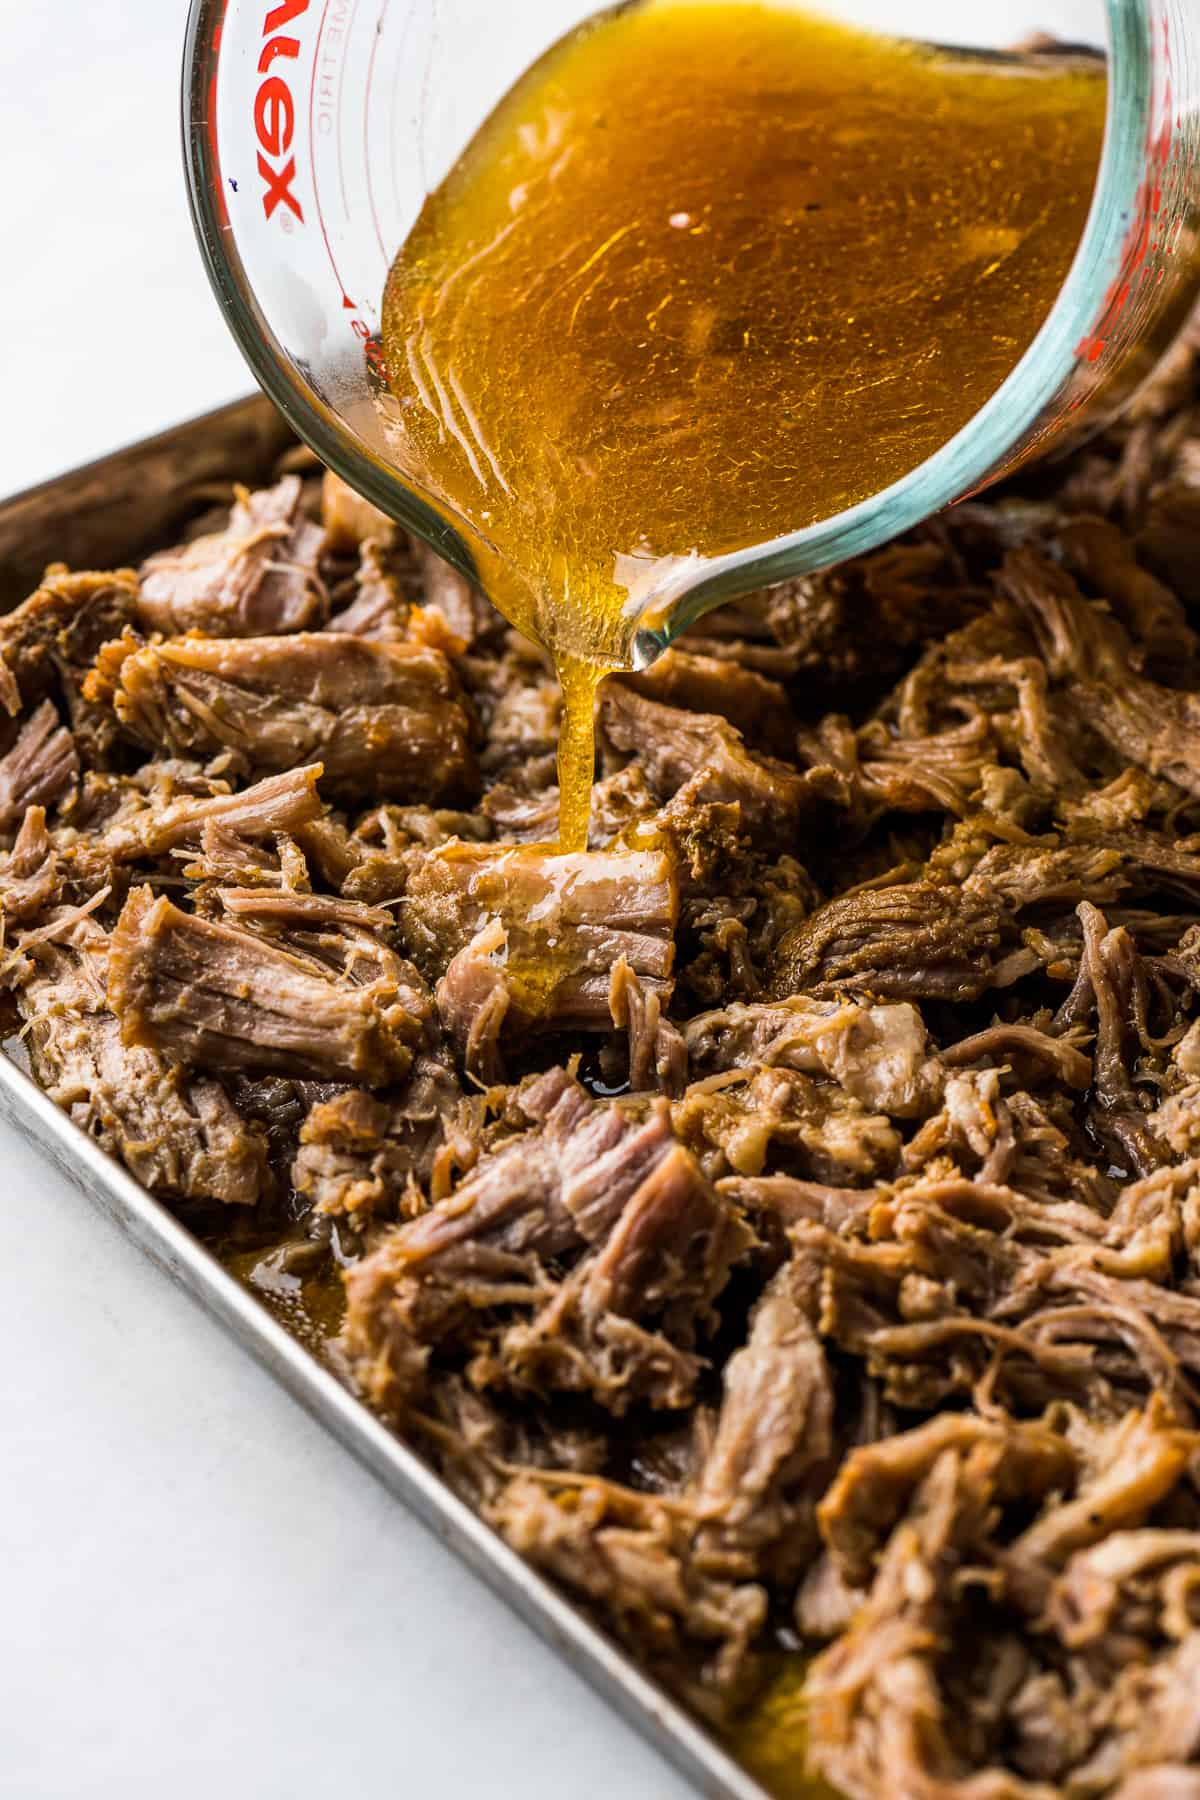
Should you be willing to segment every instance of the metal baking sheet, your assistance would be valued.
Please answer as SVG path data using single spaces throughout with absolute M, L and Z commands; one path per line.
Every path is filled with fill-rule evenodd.
M 61 1112 L 10 1055 L 0 1055 L 0 1116 L 25 1135 L 163 1271 L 185 1288 L 377 1477 L 559 1653 L 712 1800 L 767 1800 L 764 1790 L 694 1721 L 578 1610 L 502 1541 L 422 1462 L 261 1306 L 168 1210 Z M 294 439 L 266 398 L 256 397 L 226 407 L 0 503 L 0 610 L 7 610 L 30 590 L 47 561 L 66 560 L 74 567 L 127 565 L 168 538 L 178 523 L 232 477 L 247 481 L 265 478 Z

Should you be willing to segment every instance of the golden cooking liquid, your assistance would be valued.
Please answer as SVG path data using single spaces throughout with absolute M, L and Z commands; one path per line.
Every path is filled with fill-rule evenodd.
M 808 1735 L 804 1688 L 806 1658 L 799 1653 L 772 1653 L 764 1658 L 765 1683 L 753 1705 L 722 1733 L 727 1748 L 776 1800 L 840 1800 L 836 1791 L 809 1772 L 807 1749 Z
M 849 29 L 783 5 L 740 0 L 652 0 L 599 15 L 554 46 L 508 93 L 426 205 L 389 272 L 382 325 L 389 378 L 398 405 L 397 460 L 464 536 L 492 601 L 556 656 L 566 701 L 560 759 L 561 841 L 573 849 L 586 844 L 595 683 L 628 660 L 636 613 L 648 599 L 677 592 L 706 560 L 789 533 L 868 498 L 910 471 L 963 427 L 1014 367 L 1049 311 L 1080 239 L 1098 166 L 1107 93 L 1103 66 L 956 55 Z

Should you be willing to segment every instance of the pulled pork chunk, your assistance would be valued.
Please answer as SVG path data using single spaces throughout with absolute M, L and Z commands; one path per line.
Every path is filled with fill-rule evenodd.
M 23 603 L 0 620 L 0 665 L 4 670 L 2 700 L 10 715 L 52 695 L 60 700 L 78 747 L 93 765 L 108 766 L 117 732 L 112 713 L 89 698 L 88 675 L 97 653 L 108 640 L 119 638 L 135 617 L 137 582 L 131 571 L 105 573 L 71 572 L 56 564 L 46 571 L 41 586 Z
M 812 1762 L 847 1795 L 991 1795 L 1018 1800 L 1111 1793 L 1123 1779 L 1173 1763 L 1181 1769 L 1196 1753 L 1194 1632 L 1184 1649 L 1130 1593 L 1132 1632 L 1121 1650 L 1086 1651 L 1065 1595 L 1083 1583 L 1090 1550 L 1074 1553 L 1112 1528 L 1100 1487 L 1110 1491 L 1112 1512 L 1130 1527 L 1123 1553 L 1132 1564 L 1171 1570 L 1173 1560 L 1151 1518 L 1179 1489 L 1195 1440 L 1155 1406 L 1116 1428 L 1110 1470 L 1094 1477 L 1068 1434 L 951 1417 L 852 1456 L 820 1509 L 821 1530 L 840 1551 L 851 1585 L 868 1593 L 843 1635 L 815 1662 L 809 1682 Z M 846 1562 L 844 1518 L 849 1504 L 867 1508 L 872 1528 Z M 1012 1542 L 1005 1522 L 1040 1501 L 1043 1515 Z M 1055 1524 L 1065 1513 L 1082 1521 L 1082 1536 Z M 1171 1704 L 1190 1710 L 1182 1731 L 1171 1724 Z M 956 1660 L 951 1648 L 963 1633 L 974 1654 Z M 1177 1539 L 1174 1550 L 1184 1563 L 1190 1550 Z M 1076 1499 L 1058 1499 L 1062 1488 L 1076 1490 Z
M 1136 668 L 1174 684 L 1181 668 L 1191 663 L 1195 647 L 1184 609 L 1173 591 L 1138 561 L 1134 544 L 1113 523 L 1101 517 L 1084 515 L 1068 520 L 1056 533 L 1057 544 L 1075 577 L 1085 582 L 1113 607 L 1132 637 L 1131 660 Z
M 697 1501 L 706 1521 L 700 1544 L 704 1555 L 723 1562 L 744 1559 L 750 1568 L 767 1568 L 773 1581 L 795 1580 L 811 1560 L 816 1546 L 815 1503 L 828 1481 L 835 1449 L 833 1383 L 824 1350 L 814 1327 L 799 1270 L 788 1264 L 776 1275 L 753 1311 L 746 1343 L 727 1361 L 723 1378 L 723 1396 L 711 1443 L 696 1483 Z
M 108 994 L 125 1043 L 151 1047 L 198 1067 L 251 1070 L 384 1085 L 408 1072 L 426 1006 L 398 959 L 372 941 L 347 933 L 335 947 L 346 967 L 342 976 L 320 955 L 275 943 L 249 931 L 191 916 L 145 887 L 131 893 L 114 932 Z
M 336 554 L 355 552 L 366 542 L 391 543 L 397 529 L 384 513 L 360 495 L 331 470 L 325 470 L 322 477 L 321 498 L 321 519 L 329 549 Z
M 382 641 L 403 641 L 408 635 L 411 610 L 397 575 L 389 566 L 378 543 L 372 540 L 364 543 L 361 549 L 353 600 L 330 617 L 326 630 Z
M 418 1053 L 406 1083 L 394 1097 L 380 1098 L 361 1088 L 352 1088 L 314 1106 L 303 1121 L 291 1174 L 296 1192 L 311 1202 L 315 1212 L 361 1223 L 364 1219 L 396 1214 L 399 1209 L 422 1210 L 428 1199 L 444 1198 L 455 1162 L 463 1166 L 474 1160 L 476 1149 L 458 1082 L 449 1068 L 430 1057 Z
M 792 756 L 797 728 L 786 689 L 778 682 L 731 661 L 676 647 L 664 653 L 648 671 L 625 678 L 625 685 L 652 700 L 698 714 L 721 717 L 753 745 L 759 745 L 780 757 Z
M 820 1508 L 821 1528 L 851 1586 L 868 1592 L 846 1629 L 813 1666 L 808 1682 L 811 1756 L 818 1770 L 848 1795 L 995 1796 L 997 1800 L 1049 1800 L 1143 1790 L 1123 1785 L 1181 1777 L 1200 1750 L 1200 1716 L 1195 1705 L 1199 1639 L 1193 1611 L 1175 1612 L 1175 1597 L 1200 1583 L 1195 1534 L 1154 1522 L 1175 1504 L 1200 1517 L 1185 1471 L 1200 1439 L 1175 1425 L 1160 1403 L 1082 1448 L 1075 1432 L 949 1416 L 850 1457 Z M 1010 1521 L 1040 1504 L 1040 1516 L 1014 1539 Z M 954 1655 L 958 1641 L 973 1643 L 973 1656 Z
M 73 787 L 79 773 L 79 762 L 72 734 L 61 725 L 53 705 L 46 700 L 27 718 L 11 748 L 0 760 L 0 830 L 7 830 L 24 817 L 28 807 L 54 805 Z
M 940 1091 L 941 1072 L 928 1047 L 926 1030 L 918 1009 L 906 1004 L 880 1006 L 813 1000 L 797 996 L 775 1005 L 736 1005 L 721 1011 L 697 1015 L 689 1023 L 685 1034 L 692 1070 L 721 1071 L 761 1065 L 828 1077 L 868 1107 L 899 1118 L 913 1118 L 930 1109 Z
M 676 1126 L 714 1176 L 734 1171 L 747 1176 L 759 1175 L 768 1162 L 795 1170 L 818 1180 L 867 1180 L 894 1167 L 901 1149 L 900 1135 L 884 1115 L 867 1113 L 859 1102 L 832 1084 L 816 1084 L 802 1073 L 761 1066 L 752 1072 L 701 1080 L 689 1089 L 675 1110 Z
M 270 1193 L 272 1184 L 263 1137 L 243 1120 L 218 1081 L 189 1074 L 148 1047 L 127 1043 L 105 997 L 113 948 L 109 937 L 92 919 L 68 912 L 51 915 L 37 942 L 28 943 L 15 974 L 17 1009 L 25 1024 L 24 1038 L 34 1078 L 91 1138 L 123 1159 L 136 1177 L 156 1193 L 188 1201 L 253 1206 Z
M 689 1520 L 667 1503 L 604 1483 L 562 1483 L 526 1476 L 513 1479 L 485 1507 L 485 1517 L 519 1553 L 598 1611 L 649 1669 L 683 1691 L 696 1709 L 710 1712 L 738 1687 L 749 1649 L 765 1623 L 768 1599 L 763 1587 L 707 1573 L 689 1552 Z
M 603 1178 L 637 1179 L 642 1159 L 640 1138 L 614 1113 L 595 1112 L 585 1092 L 564 1072 L 556 1071 L 534 1083 L 519 1099 L 519 1123 L 540 1127 L 499 1145 L 450 1196 L 419 1218 L 395 1231 L 348 1277 L 347 1350 L 360 1382 L 378 1404 L 399 1410 L 422 1379 L 430 1344 L 454 1338 L 476 1313 L 496 1305 L 529 1304 L 552 1289 L 542 1274 L 541 1258 L 560 1255 L 588 1238 L 593 1202 L 601 1230 L 609 1221 L 607 1196 L 587 1184 L 587 1161 L 577 1171 L 575 1156 L 596 1160 Z
M 832 901 L 784 937 L 779 947 L 775 987 L 780 994 L 846 988 L 896 999 L 974 1001 L 992 984 L 997 951 L 1005 941 L 1005 920 L 995 904 L 961 890 L 921 882 L 857 892 Z
M 681 798 L 689 806 L 715 801 L 737 804 L 744 826 L 762 843 L 791 845 L 802 820 L 813 812 L 822 787 L 774 758 L 761 757 L 745 748 L 740 733 L 719 715 L 683 711 L 644 697 L 617 681 L 602 691 L 598 716 L 604 742 L 614 751 L 635 756 L 651 789 L 662 799 Z
M 657 1086 L 667 1093 L 680 1093 L 686 1083 L 688 1064 L 687 1047 L 682 1035 L 663 1015 L 661 991 L 647 990 L 622 953 L 613 967 L 609 991 L 609 1009 L 614 1027 L 627 1030 L 629 1082 L 631 1091 L 638 1092 Z
M 298 475 L 287 475 L 272 488 L 255 493 L 239 487 L 226 529 L 149 557 L 141 567 L 136 605 L 139 622 L 147 629 L 171 635 L 197 630 L 213 637 L 242 637 L 303 630 L 321 624 L 329 602 L 317 567 L 325 541 L 324 532 L 301 512 L 302 484 Z
M 824 1541 L 843 1579 L 851 1588 L 867 1585 L 897 1521 L 905 1515 L 929 1474 L 944 1457 L 988 1465 L 988 1493 L 1002 1499 L 1036 1501 L 1065 1487 L 1076 1476 L 1076 1459 L 1064 1437 L 1040 1425 L 1009 1425 L 966 1414 L 944 1414 L 917 1428 L 877 1444 L 850 1451 L 820 1504 L 818 1517 Z
M 302 632 L 288 637 L 256 637 L 230 643 L 185 637 L 140 649 L 114 644 L 106 673 L 113 684 L 113 706 L 124 728 L 142 743 L 184 755 L 233 752 L 249 770 L 264 773 L 288 770 L 319 754 L 329 794 L 352 792 L 356 797 L 427 800 L 469 795 L 475 781 L 467 712 L 449 664 L 439 651 L 412 644 L 376 642 L 346 634 Z
M 265 845 L 283 843 L 302 828 L 321 819 L 325 811 L 316 786 L 321 770 L 319 763 L 264 780 L 236 793 L 220 781 L 192 780 L 175 765 L 147 765 L 140 779 L 108 782 L 89 793 L 86 783 L 79 811 L 82 820 L 55 835 L 66 872 L 74 885 L 92 895 L 102 886 L 124 884 L 133 864 L 167 865 L 174 877 L 181 862 L 199 851 L 201 875 L 214 864 L 224 876 L 261 880 L 271 852 Z
M 903 1406 L 936 1406 L 952 1395 L 975 1394 L 982 1405 L 998 1393 L 1015 1412 L 1034 1411 L 1053 1399 L 1085 1396 L 1101 1416 L 1114 1416 L 1134 1400 L 1162 1388 L 1186 1412 L 1195 1404 L 1200 1298 L 1171 1288 L 1172 1256 L 1198 1175 L 1194 1164 L 1130 1185 L 1109 1218 L 1085 1201 L 1019 1191 L 988 1178 L 987 1161 L 995 1142 L 989 1132 L 975 1177 L 950 1173 L 940 1157 L 923 1173 L 838 1201 L 832 1190 L 775 1177 L 730 1188 L 752 1212 L 776 1213 L 821 1290 L 821 1331 L 847 1352 L 864 1358 L 890 1399 Z
M 1017 550 L 1008 555 L 1002 573 L 1003 585 L 1029 616 L 1051 678 L 1071 683 L 1062 703 L 1068 714 L 1096 736 L 1121 762 L 1140 767 L 1152 775 L 1162 775 L 1194 797 L 1200 794 L 1200 703 L 1195 695 L 1159 686 L 1134 672 L 1127 636 L 1111 617 L 1084 599 L 1065 572 L 1030 550 Z
M 710 1307 L 727 1282 L 730 1270 L 752 1241 L 732 1202 L 714 1193 L 689 1152 L 671 1140 L 666 1110 L 657 1110 L 643 1130 L 660 1152 L 627 1200 L 604 1242 L 583 1258 L 528 1324 L 520 1321 L 503 1332 L 496 1360 L 506 1380 L 521 1388 L 587 1393 L 618 1416 L 638 1400 L 663 1409 L 686 1406 L 693 1396 L 701 1365 L 691 1351 L 701 1331 L 717 1321 Z
M 6 929 L 14 923 L 33 924 L 47 908 L 60 901 L 62 890 L 62 876 L 54 844 L 47 830 L 45 809 L 39 806 L 30 806 L 27 811 L 11 851 L 0 859 L 0 904 Z
M 327 630 L 382 642 L 408 643 L 442 651 L 451 658 L 459 658 L 469 645 L 472 632 L 469 625 L 453 625 L 440 605 L 426 604 L 423 555 L 411 541 L 402 537 L 392 544 L 371 537 L 361 544 L 352 598 L 329 618 Z
M 408 885 L 402 927 L 411 954 L 421 967 L 445 970 L 437 988 L 438 1010 L 470 1070 L 489 1081 L 500 1073 L 498 1042 L 503 1029 L 537 1027 L 605 1029 L 611 1025 L 610 993 L 613 969 L 623 958 L 643 997 L 669 997 L 678 901 L 672 865 L 661 851 L 559 854 L 531 848 L 499 850 L 453 842 L 428 857 Z
M 661 1102 L 644 1116 L 594 1105 L 578 1085 L 556 1071 L 536 1081 L 521 1097 L 522 1114 L 535 1126 L 499 1146 L 434 1210 L 393 1231 L 349 1277 L 345 1346 L 356 1375 L 376 1402 L 400 1411 L 423 1383 L 431 1348 L 473 1350 L 474 1378 L 482 1385 L 585 1391 L 619 1414 L 637 1397 L 670 1407 L 687 1404 L 699 1372 L 695 1336 L 716 1321 L 710 1307 L 752 1239 L 731 1203 L 719 1199 L 674 1135 Z M 559 1286 L 550 1270 L 573 1259 L 573 1271 Z M 651 1331 L 636 1321 L 651 1317 L 661 1328 Z

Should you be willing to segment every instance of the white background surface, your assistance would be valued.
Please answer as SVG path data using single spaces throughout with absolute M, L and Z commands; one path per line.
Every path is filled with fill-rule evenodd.
M 0 1796 L 16 1800 L 369 1800 L 521 1795 L 524 1800 L 684 1800 L 684 1785 L 232 1345 L 7 1128 L 0 1128 L 0 1200 L 6 1268 L 0 1315 Z M 0 338 L 3 380 L 0 495 L 246 391 L 250 382 L 210 300 L 186 214 L 177 143 L 177 67 L 185 17 L 182 0 L 60 0 L 53 6 L 0 1 Z M 1094 15 L 1093 0 L 1018 0 L 1013 17 L 1076 31 Z

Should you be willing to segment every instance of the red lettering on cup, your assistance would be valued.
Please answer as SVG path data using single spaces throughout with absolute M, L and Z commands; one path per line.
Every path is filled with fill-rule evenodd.
M 287 63 L 298 60 L 299 39 L 284 34 L 282 29 L 307 11 L 311 0 L 281 0 L 266 13 L 263 29 L 264 45 L 257 66 L 263 77 L 254 100 L 254 126 L 259 148 L 257 166 L 264 183 L 262 199 L 265 215 L 269 220 L 281 203 L 301 224 L 305 215 L 292 187 L 296 179 L 296 158 L 289 155 L 295 128 L 295 100 L 285 75 Z M 277 72 L 268 73 L 279 59 L 283 59 Z

